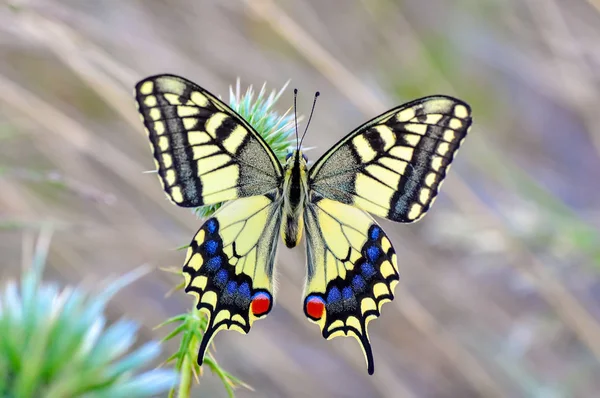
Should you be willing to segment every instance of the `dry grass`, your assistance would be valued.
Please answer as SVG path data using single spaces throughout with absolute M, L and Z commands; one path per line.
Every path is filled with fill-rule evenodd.
M 596 183 L 600 166 L 600 131 L 596 113 L 600 98 L 600 8 L 597 1 L 447 2 L 439 0 L 396 2 L 390 0 L 334 2 L 230 1 L 181 1 L 72 3 L 42 0 L 25 2 L 17 11 L 1 10 L 0 115 L 0 167 L 9 170 L 0 176 L 0 219 L 14 226 L 1 232 L 1 276 L 18 272 L 22 232 L 49 218 L 60 224 L 50 260 L 55 276 L 67 281 L 102 278 L 109 273 L 122 273 L 146 261 L 157 266 L 179 265 L 183 255 L 171 249 L 187 242 L 200 223 L 189 212 L 168 204 L 154 175 L 141 173 L 153 166 L 130 93 L 136 80 L 161 71 L 181 74 L 222 95 L 238 75 L 244 84 L 268 82 L 274 88 L 289 80 L 301 90 L 301 109 L 309 92 L 319 89 L 323 94 L 307 141 L 316 156 L 363 120 L 412 97 L 440 92 L 461 97 L 473 105 L 476 123 L 433 210 L 421 223 L 409 227 L 383 223 L 396 245 L 403 271 L 395 302 L 371 328 L 377 367 L 375 377 L 367 377 L 360 352 L 352 341 L 324 341 L 303 316 L 300 303 L 304 261 L 302 250 L 280 250 L 277 309 L 247 336 L 224 332 L 216 341 L 220 363 L 257 389 L 239 396 L 515 397 L 587 397 L 600 389 L 600 328 L 598 320 L 600 193 Z M 157 271 L 121 294 L 113 314 L 128 313 L 150 328 L 190 305 L 191 298 L 180 295 L 162 299 L 175 281 Z M 28 179 L 14 169 L 61 176 L 60 188 L 50 179 Z M 217 396 L 220 389 L 210 378 L 199 388 L 200 396 Z M 531 194 L 540 186 L 545 195 Z

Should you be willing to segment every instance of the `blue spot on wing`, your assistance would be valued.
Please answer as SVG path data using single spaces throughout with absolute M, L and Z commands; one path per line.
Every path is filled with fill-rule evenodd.
M 249 284 L 246 282 L 245 282 L 241 284 L 238 290 L 239 294 L 245 298 L 250 298 L 251 291 L 250 290 Z
M 221 267 L 222 262 L 222 258 L 218 256 L 210 259 L 206 264 L 207 270 L 213 272 L 214 272 Z
M 252 300 L 254 300 L 258 298 L 264 298 L 270 300 L 272 299 L 270 294 L 266 292 L 258 292 L 253 295 L 255 296 L 252 296 Z
M 235 281 L 231 281 L 227 284 L 226 291 L 229 294 L 233 294 L 236 292 L 237 288 L 237 284 Z
M 205 242 L 205 247 L 206 253 L 212 256 L 212 255 L 216 254 L 218 247 L 218 242 L 214 240 L 210 240 Z
M 319 302 L 325 304 L 325 301 L 320 297 L 315 295 L 311 295 L 306 298 L 306 303 L 313 301 Z
M 327 303 L 331 303 L 340 300 L 342 296 L 339 289 L 337 287 L 333 287 L 329 292 L 327 298 Z
M 381 230 L 379 227 L 375 226 L 374 225 L 371 229 L 369 236 L 370 239 L 373 240 L 377 240 L 381 232 Z
M 217 274 L 215 277 L 215 282 L 217 285 L 222 287 L 223 286 L 227 283 L 228 277 L 228 273 L 226 270 L 222 269 L 217 273 Z
M 207 221 L 206 226 L 207 229 L 210 234 L 216 233 L 215 232 L 217 228 L 217 223 L 215 219 L 211 219 Z
M 366 286 L 366 283 L 364 279 L 361 275 L 355 275 L 353 279 L 352 280 L 352 286 L 357 293 L 362 292 Z
M 376 273 L 374 272 L 376 272 L 374 267 L 373 264 L 369 263 L 370 262 L 366 262 L 361 265 L 361 270 L 364 278 L 367 279 L 368 279 Z
M 354 293 L 351 287 L 345 287 L 342 292 L 342 296 L 344 300 L 346 300 L 351 299 L 354 295 Z
M 367 252 L 367 256 L 370 261 L 375 262 L 379 257 L 381 253 L 380 249 L 376 246 L 371 246 L 365 251 Z

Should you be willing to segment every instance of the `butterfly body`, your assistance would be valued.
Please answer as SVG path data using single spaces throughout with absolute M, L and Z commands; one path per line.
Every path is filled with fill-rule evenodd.
M 218 331 L 228 329 L 248 333 L 254 321 L 267 315 L 272 309 L 274 297 L 273 277 L 278 234 L 288 248 L 298 246 L 304 233 L 307 250 L 307 276 L 302 303 L 305 316 L 320 327 L 323 337 L 352 336 L 359 342 L 365 356 L 369 375 L 374 373 L 374 360 L 367 329 L 368 323 L 379 316 L 383 304 L 394 299 L 393 291 L 399 280 L 397 257 L 389 238 L 369 213 L 398 222 L 409 223 L 419 220 L 431 207 L 453 159 L 471 124 L 470 108 L 463 102 L 447 96 L 426 97 L 392 109 L 358 127 L 316 161 L 310 169 L 301 150 L 291 152 L 283 165 L 250 124 L 212 94 L 186 79 L 171 75 L 158 75 L 143 80 L 136 85 L 135 93 L 139 111 L 149 137 L 160 179 L 168 198 L 178 206 L 191 207 L 224 202 L 223 206 L 202 225 L 188 248 L 183 268 L 187 292 L 196 297 L 197 307 L 208 316 L 208 325 L 200 345 L 198 363 L 202 363 L 208 345 Z
M 307 163 L 306 159 L 300 150 L 296 150 L 288 155 L 287 163 L 284 166 L 284 178 L 282 186 L 283 201 L 283 216 L 281 230 L 282 239 L 288 248 L 292 248 L 299 244 L 302 236 L 303 226 L 303 215 L 308 193 L 307 168 Z

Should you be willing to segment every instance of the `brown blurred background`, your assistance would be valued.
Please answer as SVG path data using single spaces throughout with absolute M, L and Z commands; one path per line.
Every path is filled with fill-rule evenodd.
M 474 125 L 432 210 L 422 222 L 408 226 L 382 221 L 398 252 L 401 277 L 394 303 L 385 305 L 382 318 L 370 324 L 377 373 L 369 378 L 358 344 L 352 339 L 323 340 L 317 327 L 303 317 L 301 295 L 305 269 L 305 250 L 280 248 L 277 267 L 278 291 L 275 310 L 246 336 L 231 332 L 218 334 L 216 357 L 222 366 L 254 387 L 255 391 L 238 390 L 238 397 L 600 397 L 600 188 L 600 0 L 305 0 L 147 0 L 143 1 L 73 0 L 0 1 L 0 280 L 19 275 L 23 236 L 50 220 L 57 226 L 46 277 L 68 283 L 92 282 L 125 272 L 147 262 L 153 267 L 182 265 L 184 253 L 173 249 L 188 243 L 201 223 L 188 211 L 168 203 L 155 175 L 142 173 L 155 167 L 131 94 L 134 83 L 152 73 L 178 73 L 227 98 L 228 88 L 240 76 L 243 89 L 251 84 L 278 89 L 291 78 L 291 84 L 277 106 L 282 112 L 292 104 L 292 87 L 300 88 L 299 112 L 307 114 L 314 90 L 322 93 L 306 143 L 317 148 L 309 152 L 313 160 L 357 125 L 393 106 L 421 96 L 440 93 L 456 96 L 473 105 Z M 113 318 L 125 316 L 142 322 L 144 339 L 163 337 L 167 329 L 151 330 L 156 324 L 193 306 L 193 298 L 182 293 L 163 297 L 181 278 L 156 270 L 118 295 L 110 310 Z M 194 392 L 197 397 L 226 396 L 217 378 L 208 373 Z M 174 352 L 175 344 L 165 345 L 165 357 Z

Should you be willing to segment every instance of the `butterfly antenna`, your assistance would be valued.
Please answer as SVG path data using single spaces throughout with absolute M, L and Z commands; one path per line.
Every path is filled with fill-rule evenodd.
M 300 143 L 298 147 L 300 148 L 309 126 L 312 118 L 316 103 L 317 99 L 320 95 L 320 93 L 318 90 L 315 94 L 313 103 L 310 115 L 304 132 L 301 138 Z
M 297 100 L 296 101 L 297 97 L 298 90 L 296 87 L 294 90 L 294 113 L 295 127 L 296 139 L 297 147 L 297 151 L 299 148 L 298 129 L 297 116 L 297 104 L 296 106 Z

